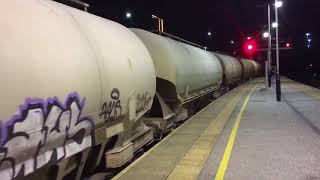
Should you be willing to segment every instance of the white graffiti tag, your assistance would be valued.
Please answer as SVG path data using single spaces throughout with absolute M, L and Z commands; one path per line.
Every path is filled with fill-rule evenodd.
M 61 160 L 69 157 L 89 147 L 93 144 L 93 136 L 92 136 L 94 124 L 89 118 L 80 118 L 81 113 L 84 106 L 84 98 L 81 101 L 77 93 L 71 93 L 67 98 L 66 102 L 63 105 L 56 97 L 45 100 L 39 99 L 27 99 L 24 105 L 21 104 L 19 113 L 13 116 L 12 119 L 1 127 L 0 165 L 0 175 L 1 179 L 20 179 L 33 172 L 43 166 L 55 164 Z

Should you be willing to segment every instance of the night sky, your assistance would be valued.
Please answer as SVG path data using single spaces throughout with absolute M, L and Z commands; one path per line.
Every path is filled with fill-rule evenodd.
M 251 36 L 256 41 L 259 48 L 266 48 L 267 42 L 262 38 L 262 34 L 267 28 L 267 3 L 274 1 L 262 0 L 187 0 L 182 1 L 164 0 L 84 0 L 90 4 L 89 12 L 97 15 L 120 23 L 128 27 L 135 27 L 147 30 L 153 30 L 157 29 L 156 20 L 152 19 L 150 15 L 154 14 L 164 19 L 165 27 L 165 31 L 172 34 L 201 45 L 207 46 L 209 50 L 224 52 L 231 54 L 235 51 L 237 56 L 247 56 L 244 52 L 244 41 L 246 37 Z M 288 41 L 292 45 L 293 49 L 280 52 L 281 69 L 282 75 L 291 72 L 301 72 L 305 71 L 320 72 L 320 37 L 320 4 L 319 0 L 283 0 L 283 6 L 279 10 L 279 34 L 281 45 L 283 48 Z M 264 61 L 266 57 L 266 53 L 256 53 L 254 57 L 257 61 Z M 305 34 L 311 32 L 311 47 L 307 49 L 307 42 Z M 129 11 L 133 14 L 131 19 L 125 19 L 125 13 Z M 271 10 L 272 18 L 274 20 L 274 9 Z M 212 37 L 207 36 L 208 31 L 212 32 Z M 311 63 L 313 68 L 306 69 Z M 236 43 L 232 45 L 230 42 L 232 40 Z

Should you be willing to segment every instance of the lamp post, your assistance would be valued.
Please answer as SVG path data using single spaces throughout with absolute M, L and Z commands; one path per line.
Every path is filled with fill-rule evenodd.
M 271 47 L 269 45 L 269 39 L 270 33 L 267 31 L 262 34 L 264 39 L 267 39 L 268 41 L 268 47 L 266 51 L 267 51 L 267 61 L 265 61 L 265 78 L 266 88 L 271 87 L 271 74 L 270 70 L 271 64 L 270 62 L 271 58 Z M 271 24 L 268 24 L 268 29 L 270 25 Z M 269 6 L 268 4 L 268 8 L 269 10 Z M 269 16 L 269 13 L 268 14 Z
M 271 64 L 272 66 L 271 57 L 271 39 L 272 41 L 271 32 L 271 26 L 270 28 L 271 20 L 271 15 L 270 4 L 268 4 L 268 51 L 267 55 L 268 65 L 268 87 L 271 87 L 271 82 L 272 84 L 271 77 L 272 79 L 271 70 Z
M 272 66 L 271 57 L 271 50 L 272 46 L 271 41 L 272 41 L 271 30 L 271 25 L 274 28 L 277 26 L 277 23 L 273 23 L 271 24 L 271 10 L 270 3 L 268 3 L 267 6 L 267 10 L 268 24 L 267 22 L 268 31 L 267 31 L 262 34 L 265 39 L 267 38 L 268 42 L 268 48 L 266 49 L 267 53 L 267 61 L 265 63 L 265 73 L 266 87 L 271 87 L 272 80 L 271 79 L 272 76 L 271 71 L 271 64 Z
M 311 34 L 310 33 L 306 33 L 307 39 L 309 39 L 309 37 Z
M 279 43 L 278 34 L 279 36 L 278 27 L 278 8 L 282 6 L 282 1 L 275 0 L 275 17 L 277 26 L 275 27 L 276 31 L 276 97 L 278 102 L 281 101 L 281 85 L 279 69 Z
M 311 39 L 309 39 L 307 40 L 308 44 L 308 49 L 310 47 L 311 43 Z
M 163 33 L 164 31 L 164 20 L 161 18 L 155 15 L 152 15 L 153 20 L 154 19 L 157 19 L 158 23 L 158 29 L 159 33 Z

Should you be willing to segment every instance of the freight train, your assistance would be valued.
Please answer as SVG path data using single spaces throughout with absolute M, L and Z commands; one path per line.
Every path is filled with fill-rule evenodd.
M 48 0 L 5 0 L 0 7 L 0 81 L 2 85 L 0 92 L 0 176 L 2 180 L 13 179 L 79 179 L 86 174 L 94 173 L 97 167 L 112 168 L 120 167 L 132 159 L 135 152 L 155 139 L 159 139 L 176 123 L 187 119 L 198 109 L 207 104 L 210 99 L 219 97 L 225 92 L 244 81 L 260 75 L 262 71 L 260 65 L 252 60 L 240 59 L 219 53 L 210 52 L 183 42 L 139 29 L 129 29 L 115 22 Z

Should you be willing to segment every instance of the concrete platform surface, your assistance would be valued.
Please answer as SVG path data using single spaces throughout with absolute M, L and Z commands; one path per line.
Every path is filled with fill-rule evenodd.
M 152 180 L 161 179 L 285 179 L 320 179 L 320 90 L 283 78 L 282 82 L 283 102 L 276 102 L 274 88 L 265 88 L 263 79 L 252 80 L 234 89 L 212 103 L 202 110 L 129 166 L 112 179 L 148 179 Z

